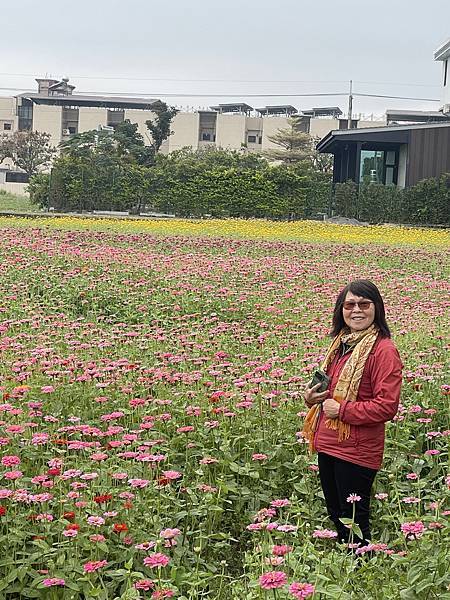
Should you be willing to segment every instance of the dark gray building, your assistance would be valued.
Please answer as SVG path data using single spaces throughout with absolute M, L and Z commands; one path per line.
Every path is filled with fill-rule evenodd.
M 333 182 L 340 183 L 351 180 L 357 183 L 370 182 L 396 185 L 400 187 L 409 187 L 426 178 L 438 177 L 445 173 L 450 173 L 450 122 L 445 122 L 383 127 L 366 129 L 338 130 L 332 131 L 319 142 L 317 150 L 323 153 L 330 153 L 334 155 L 334 163 Z

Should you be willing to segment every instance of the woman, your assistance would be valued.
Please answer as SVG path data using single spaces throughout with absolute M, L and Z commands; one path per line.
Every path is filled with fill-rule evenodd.
M 349 538 L 349 529 L 342 524 L 339 518 L 351 518 L 353 513 L 352 498 L 355 503 L 355 519 L 365 539 L 353 538 L 357 542 L 363 543 L 371 539 L 369 517 L 371 488 L 376 474 L 382 463 L 385 431 L 385 423 L 394 417 L 398 407 L 402 377 L 402 364 L 385 319 L 384 302 L 378 289 L 371 281 L 361 279 L 349 283 L 338 295 L 334 310 L 331 334 L 333 341 L 326 354 L 322 367 L 330 379 L 328 390 L 318 393 L 319 384 L 307 389 L 304 396 L 305 401 L 310 410 L 305 420 L 304 434 L 318 454 L 319 473 L 328 513 L 336 527 L 340 541 L 346 542 Z M 348 499 L 352 493 L 361 499 L 355 501 L 355 497 Z

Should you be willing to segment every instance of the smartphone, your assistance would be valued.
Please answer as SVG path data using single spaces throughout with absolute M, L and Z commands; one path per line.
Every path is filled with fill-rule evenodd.
M 321 384 L 317 391 L 321 393 L 327 390 L 329 385 L 330 379 L 323 370 L 317 370 L 314 374 L 312 379 L 308 387 L 311 388 L 320 383 Z

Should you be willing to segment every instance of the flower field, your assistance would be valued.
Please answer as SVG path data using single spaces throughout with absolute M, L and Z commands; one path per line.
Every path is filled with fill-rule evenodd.
M 67 219 L 0 219 L 0 450 L 0 599 L 113 599 L 162 598 L 231 600 L 312 598 L 417 600 L 450 598 L 448 559 L 450 510 L 448 341 L 449 303 L 448 232 L 415 229 L 230 221 L 164 221 Z M 301 392 L 327 346 L 331 314 L 337 292 L 352 278 L 368 277 L 380 287 L 386 301 L 388 318 L 404 364 L 404 381 L 399 415 L 387 427 L 385 462 L 375 481 L 372 505 L 372 545 L 349 552 L 337 543 L 326 514 L 314 456 L 300 436 L 305 410 Z

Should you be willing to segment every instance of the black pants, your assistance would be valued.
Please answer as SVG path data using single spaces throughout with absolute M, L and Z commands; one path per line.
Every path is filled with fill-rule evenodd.
M 364 541 L 353 535 L 354 543 L 362 543 L 371 539 L 370 528 L 370 492 L 377 471 L 366 467 L 351 463 L 324 453 L 318 453 L 319 474 L 329 516 L 335 525 L 340 541 L 345 542 L 349 541 L 349 530 L 340 522 L 339 518 L 352 518 L 354 504 L 347 502 L 348 495 L 354 493 L 361 497 L 361 500 L 355 503 L 355 521 L 359 526 L 362 532 Z

